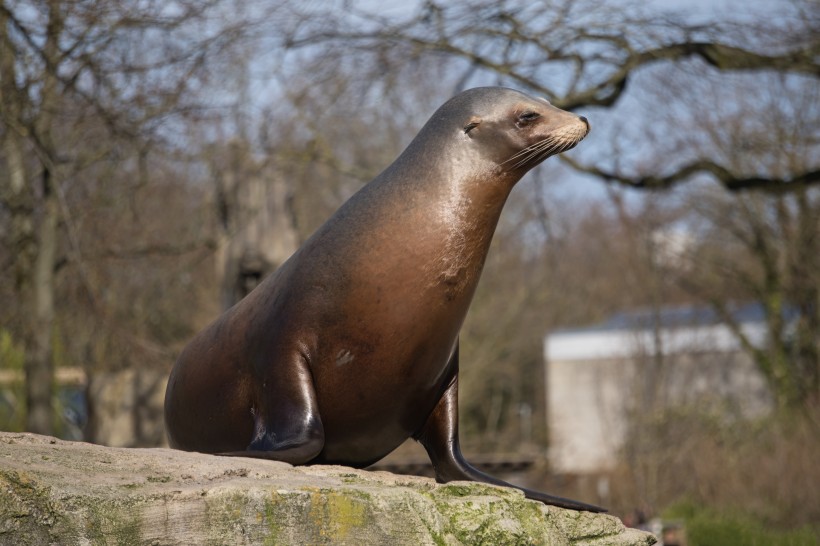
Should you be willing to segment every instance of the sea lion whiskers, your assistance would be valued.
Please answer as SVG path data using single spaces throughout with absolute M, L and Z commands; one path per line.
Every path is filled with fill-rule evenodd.
M 526 166 L 532 167 L 551 156 L 564 152 L 576 146 L 586 135 L 588 131 L 580 126 L 570 126 L 558 132 L 549 135 L 543 139 L 523 149 L 505 161 L 502 165 L 515 161 L 510 169 L 517 169 Z
M 524 148 L 504 162 L 504 164 L 508 163 L 512 161 L 520 159 L 523 157 L 529 157 L 541 150 L 547 145 L 555 141 L 555 135 L 550 135 L 544 139 Z
M 503 163 L 506 164 L 512 161 L 516 161 L 511 168 L 516 169 L 529 164 L 534 164 L 543 160 L 554 153 L 557 148 L 564 142 L 558 140 L 558 135 L 550 135 L 538 142 L 524 149 Z

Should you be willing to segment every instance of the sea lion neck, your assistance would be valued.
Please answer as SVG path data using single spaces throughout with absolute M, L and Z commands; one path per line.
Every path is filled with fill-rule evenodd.
M 523 176 L 524 172 L 506 172 L 496 163 L 485 157 L 460 129 L 443 130 L 437 125 L 435 116 L 423 128 L 397 159 L 368 185 L 403 199 L 411 199 L 414 194 L 422 195 L 431 202 L 439 200 L 453 203 L 460 202 L 464 205 L 465 195 L 472 204 L 482 208 L 490 206 L 499 208 L 499 212 L 516 182 Z

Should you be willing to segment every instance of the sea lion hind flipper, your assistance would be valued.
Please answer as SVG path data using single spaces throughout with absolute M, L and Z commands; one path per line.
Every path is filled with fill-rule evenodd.
M 461 452 L 458 435 L 458 405 L 457 401 L 458 379 L 456 374 L 452 382 L 439 401 L 420 432 L 414 436 L 425 448 L 433 465 L 437 481 L 441 483 L 464 480 L 515 488 L 521 490 L 527 498 L 555 506 L 576 510 L 594 512 L 607 512 L 604 508 L 516 486 L 482 472 L 470 465 L 464 458 Z

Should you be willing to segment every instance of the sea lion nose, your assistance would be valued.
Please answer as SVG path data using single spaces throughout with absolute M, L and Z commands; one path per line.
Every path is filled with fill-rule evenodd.
M 586 126 L 588 131 L 590 128 L 590 124 L 588 120 L 585 116 L 579 116 L 579 118 Z

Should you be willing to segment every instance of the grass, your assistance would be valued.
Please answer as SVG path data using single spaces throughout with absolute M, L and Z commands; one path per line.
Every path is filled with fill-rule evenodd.
M 765 526 L 762 522 L 750 515 L 740 512 L 719 511 L 689 502 L 683 502 L 672 506 L 664 515 L 667 519 L 684 519 L 688 546 L 820 546 L 820 524 L 813 526 L 808 525 L 795 529 L 778 529 Z

